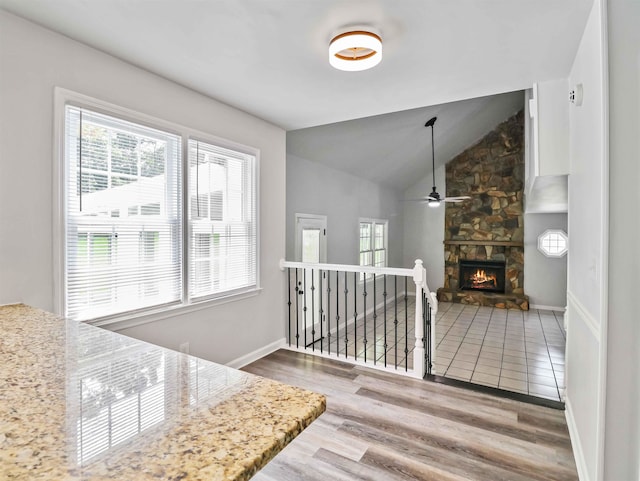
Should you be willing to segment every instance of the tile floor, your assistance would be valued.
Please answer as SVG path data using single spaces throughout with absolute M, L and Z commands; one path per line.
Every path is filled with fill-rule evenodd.
M 554 400 L 560 401 L 564 384 L 564 362 L 565 336 L 562 313 L 542 310 L 519 311 L 448 303 L 440 303 L 436 319 L 436 345 L 435 374 L 450 378 Z M 394 308 L 388 308 L 386 321 L 387 345 L 385 360 L 384 337 L 385 327 L 383 311 L 378 311 L 374 334 L 373 316 L 368 314 L 366 331 L 363 317 L 358 318 L 356 337 L 352 323 L 347 327 L 345 344 L 345 329 L 342 325 L 336 334 L 334 326 L 330 341 L 325 337 L 321 348 L 364 361 L 365 355 L 368 362 L 386 363 L 399 369 L 413 368 L 413 324 L 414 302 L 412 297 L 405 303 L 399 303 L 397 314 L 398 323 L 396 330 Z M 315 348 L 320 349 L 320 342 L 316 342 Z M 365 331 L 368 342 L 364 344 Z
M 563 313 L 534 309 L 527 311 L 510 310 L 445 303 L 440 303 L 436 323 L 436 354 L 435 369 L 437 374 L 447 377 L 549 399 L 560 401 L 564 385 L 564 353 L 566 336 L 563 327 Z

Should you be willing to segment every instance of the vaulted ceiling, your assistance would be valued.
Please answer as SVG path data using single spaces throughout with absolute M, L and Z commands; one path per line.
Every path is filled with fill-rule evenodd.
M 287 152 L 403 191 L 430 172 L 430 136 L 423 124 L 432 116 L 439 116 L 435 128 L 436 163 L 443 164 L 523 106 L 522 89 L 530 88 L 534 82 L 567 77 L 593 0 L 229 0 L 164 0 L 142 1 L 120 0 L 0 0 L 1 8 L 287 129 Z M 359 72 L 342 72 L 328 64 L 328 43 L 337 31 L 353 25 L 368 25 L 380 32 L 383 39 L 383 60 L 375 69 Z
M 292 130 L 529 88 L 533 82 L 567 77 L 593 0 L 254 0 L 168 0 L 146 1 L 116 0 L 0 0 L 0 7 L 287 129 Z M 327 46 L 334 33 L 345 26 L 367 24 L 380 31 L 385 46 L 382 63 L 369 71 L 344 73 L 329 66 Z

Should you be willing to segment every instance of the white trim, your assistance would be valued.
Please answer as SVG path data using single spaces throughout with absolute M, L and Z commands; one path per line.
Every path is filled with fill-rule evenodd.
M 361 272 L 373 274 L 402 276 L 413 277 L 413 269 L 399 268 L 378 268 L 367 266 L 332 264 L 317 264 L 286 261 L 281 258 L 280 265 L 280 269 L 289 268 L 312 269 L 331 270 L 345 272 Z
M 327 256 L 327 236 L 326 232 L 327 228 L 327 216 L 325 215 L 308 214 L 300 213 L 295 213 L 294 221 L 295 235 L 295 249 L 294 256 L 298 261 L 302 261 L 301 254 L 302 251 L 299 226 L 302 225 L 303 230 L 305 228 L 305 224 L 324 230 L 323 231 L 320 237 L 320 250 L 319 254 L 320 262 L 326 262 Z M 305 220 L 312 221 L 307 223 L 305 222 Z
M 400 368 L 396 368 L 391 366 L 384 367 L 383 363 L 374 364 L 370 362 L 365 363 L 364 361 L 356 360 L 351 357 L 339 356 L 334 353 L 330 355 L 326 353 L 321 353 L 317 348 L 314 353 L 310 349 L 306 349 L 302 347 L 298 348 L 291 346 L 286 345 L 281 348 L 288 350 L 302 353 L 333 360 L 343 362 L 357 366 L 373 369 L 389 373 L 401 375 L 414 378 L 421 378 L 421 376 L 417 375 L 413 369 L 405 370 Z
M 601 327 L 596 319 L 589 313 L 584 305 L 574 296 L 569 289 L 567 292 L 567 299 L 568 305 L 572 306 L 580 317 L 583 322 L 589 329 L 595 339 L 599 344 L 601 341 L 601 337 L 600 333 Z M 572 322 L 575 322 L 575 318 L 572 316 Z
M 54 93 L 53 146 L 54 144 L 52 187 L 52 211 L 53 231 L 52 229 L 54 313 L 63 316 L 65 309 L 64 300 L 65 296 L 66 204 L 64 183 L 65 179 L 64 145 L 65 119 L 65 106 L 70 105 L 91 110 L 177 135 L 182 141 L 182 205 L 183 244 L 181 254 L 183 258 L 183 293 L 178 305 L 170 306 L 162 306 L 138 311 L 119 314 L 107 318 L 90 320 L 85 322 L 99 326 L 114 325 L 116 330 L 157 321 L 165 318 L 251 297 L 261 292 L 260 243 L 260 149 L 226 139 L 183 125 L 148 115 L 141 112 L 107 102 L 57 86 L 54 86 Z M 188 239 L 189 231 L 187 194 L 188 174 L 188 140 L 200 140 L 224 148 L 250 155 L 255 158 L 254 188 L 256 207 L 256 273 L 255 286 L 246 290 L 223 292 L 216 299 L 200 300 L 190 299 L 188 295 L 189 276 Z
M 170 306 L 151 311 L 147 311 L 142 314 L 131 314 L 128 316 L 120 316 L 116 318 L 106 319 L 101 319 L 93 321 L 85 321 L 85 323 L 100 327 L 107 327 L 111 330 L 117 332 L 121 330 L 142 325 L 159 321 L 164 319 L 171 318 L 233 302 L 247 299 L 259 295 L 263 288 L 257 288 L 246 292 L 231 295 L 190 304 Z
M 537 304 L 530 304 L 530 309 L 537 309 L 542 310 L 557 311 L 562 312 L 564 313 L 566 309 L 566 306 L 561 306 L 563 307 L 557 306 L 553 306 Z
M 537 237 L 537 246 L 538 250 L 545 256 L 549 258 L 560 258 L 564 257 L 567 253 L 568 249 L 568 237 L 565 231 L 561 229 L 547 229 Z M 550 234 L 554 234 L 558 235 L 564 239 L 565 243 L 565 248 L 559 253 L 554 253 L 548 252 L 545 248 L 543 244 L 544 243 L 543 238 Z
M 601 32 L 602 100 L 602 160 L 600 177 L 602 197 L 602 220 L 600 262 L 600 283 L 601 301 L 599 343 L 599 385 L 597 417 L 598 422 L 596 436 L 597 442 L 596 453 L 596 476 L 599 481 L 604 480 L 606 413 L 607 352 L 608 313 L 609 237 L 609 83 L 608 40 L 608 0 L 601 0 L 600 4 L 601 24 Z
M 565 396 L 565 416 L 573 450 L 574 457 L 578 475 L 579 481 L 591 481 L 589 478 L 586 460 L 582 448 L 582 444 L 575 420 L 573 412 L 572 404 L 569 398 Z
M 260 348 L 253 351 L 227 363 L 226 366 L 236 369 L 240 369 L 245 366 L 274 352 L 286 346 L 286 340 L 284 337 L 280 339 Z

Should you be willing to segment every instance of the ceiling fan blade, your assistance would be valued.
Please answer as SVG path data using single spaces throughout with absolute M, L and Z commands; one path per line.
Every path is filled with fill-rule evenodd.
M 404 199 L 405 202 L 427 202 L 431 199 L 428 197 L 421 197 L 423 198 L 418 198 Z
M 456 196 L 452 197 L 446 197 L 445 200 L 455 201 L 459 201 L 471 199 L 471 197 L 469 196 Z

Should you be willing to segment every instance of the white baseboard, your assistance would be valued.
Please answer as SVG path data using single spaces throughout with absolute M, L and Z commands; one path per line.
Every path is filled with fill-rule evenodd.
M 565 306 L 559 307 L 561 306 L 554 306 L 535 304 L 530 304 L 530 309 L 549 310 L 556 311 L 565 312 Z
M 565 396 L 565 416 L 569 432 L 576 466 L 579 480 L 582 481 L 591 481 L 589 477 L 588 471 L 580 437 L 574 417 L 573 412 L 572 405 L 569 398 Z
M 239 369 L 285 346 L 286 344 L 286 338 L 282 338 L 234 360 L 226 363 L 227 366 L 232 368 Z

